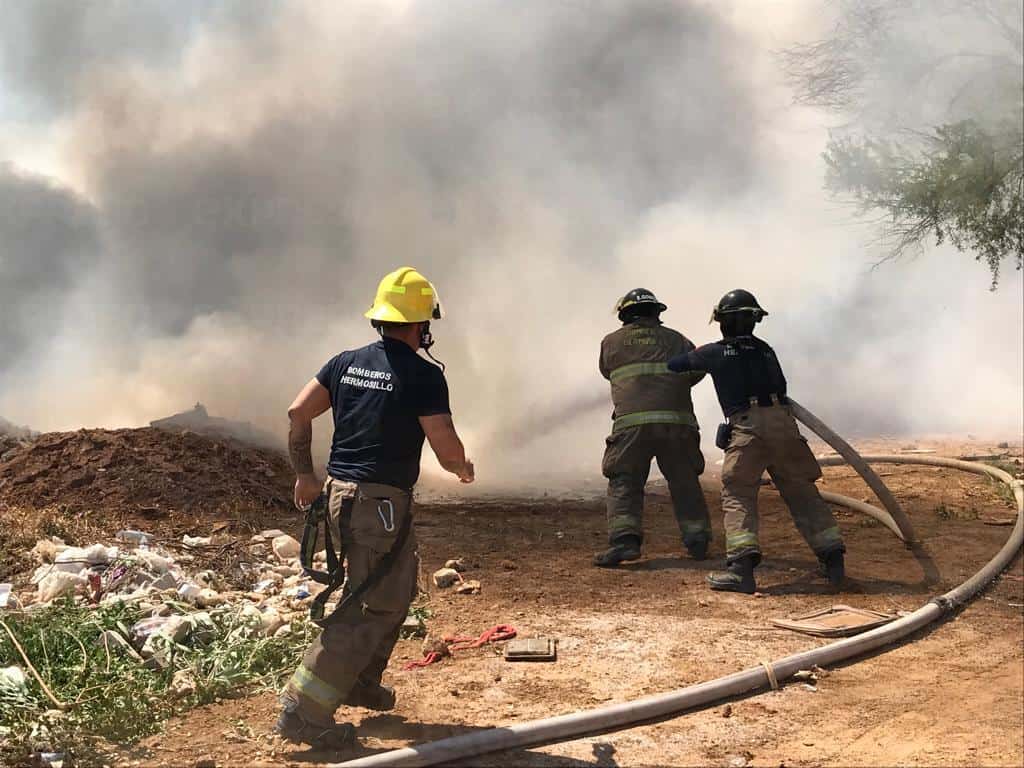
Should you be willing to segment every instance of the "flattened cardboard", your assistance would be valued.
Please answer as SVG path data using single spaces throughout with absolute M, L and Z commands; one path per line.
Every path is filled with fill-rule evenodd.
M 834 605 L 829 607 L 786 619 L 772 619 L 771 624 L 778 627 L 810 635 L 822 637 L 844 637 L 858 634 L 886 624 L 896 619 L 895 615 L 841 605 Z

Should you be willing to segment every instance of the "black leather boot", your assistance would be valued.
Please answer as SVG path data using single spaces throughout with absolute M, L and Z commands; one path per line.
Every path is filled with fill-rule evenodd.
M 355 727 L 351 724 L 333 722 L 327 723 L 313 722 L 302 715 L 294 704 L 285 703 L 273 731 L 284 739 L 293 743 L 305 743 L 317 750 L 339 750 L 353 745 L 355 741 Z
M 832 587 L 839 588 L 843 585 L 845 578 L 845 571 L 844 552 L 841 550 L 834 550 L 820 559 L 824 573 Z
M 752 595 L 756 590 L 756 585 L 753 573 L 754 567 L 754 556 L 745 556 L 733 561 L 727 565 L 727 570 L 710 574 L 707 578 L 707 582 L 712 590 L 738 592 Z
M 360 707 L 378 711 L 390 711 L 395 707 L 396 697 L 393 687 L 381 684 L 367 685 L 357 682 L 347 697 L 342 703 L 347 706 Z
M 600 567 L 614 567 L 625 561 L 638 560 L 641 556 L 640 540 L 631 536 L 619 540 L 607 550 L 594 556 L 593 565 Z
M 689 555 L 693 560 L 700 561 L 706 560 L 710 542 L 705 538 L 696 538 L 687 542 L 683 541 Z

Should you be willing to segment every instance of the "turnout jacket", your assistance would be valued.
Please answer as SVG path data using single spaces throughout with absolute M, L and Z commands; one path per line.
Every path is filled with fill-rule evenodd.
M 610 381 L 613 406 L 614 431 L 644 424 L 660 423 L 679 424 L 698 430 L 690 389 L 705 376 L 702 370 L 680 375 L 670 371 L 667 364 L 670 358 L 689 353 L 695 349 L 695 345 L 684 336 L 653 318 L 640 318 L 609 334 L 602 340 L 599 367 L 602 376 Z

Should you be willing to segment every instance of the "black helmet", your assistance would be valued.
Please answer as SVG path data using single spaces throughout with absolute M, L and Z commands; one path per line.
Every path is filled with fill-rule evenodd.
M 656 308 L 655 313 L 659 313 L 666 310 L 667 306 L 659 301 L 651 291 L 643 288 L 637 288 L 630 291 L 617 302 L 615 309 L 621 319 L 633 314 L 632 308 L 647 307 Z
M 743 312 L 747 312 L 753 315 L 755 322 L 759 322 L 762 318 L 768 314 L 758 303 L 753 294 L 743 289 L 737 289 L 729 292 L 723 296 L 713 310 L 712 321 L 721 321 L 725 315 Z

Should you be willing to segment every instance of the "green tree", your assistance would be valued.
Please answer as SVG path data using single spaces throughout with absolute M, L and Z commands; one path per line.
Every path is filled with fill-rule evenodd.
M 823 108 L 845 119 L 832 131 L 824 153 L 827 189 L 836 196 L 854 202 L 859 215 L 875 219 L 888 257 L 897 257 L 928 242 L 949 243 L 988 265 L 995 289 L 1005 259 L 1021 270 L 1024 251 L 1024 48 L 1020 0 L 847 0 L 838 4 L 838 20 L 829 37 L 781 51 L 781 61 L 798 103 Z

